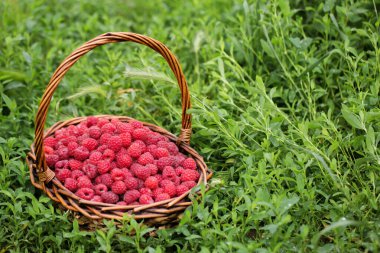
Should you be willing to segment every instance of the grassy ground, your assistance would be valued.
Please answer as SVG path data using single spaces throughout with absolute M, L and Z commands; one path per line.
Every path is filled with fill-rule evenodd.
M 168 1 L 164 4 L 157 1 L 78 1 L 7 0 L 0 2 L 0 252 L 112 252 L 330 252 L 380 252 L 380 213 L 379 209 L 380 183 L 380 111 L 379 104 L 380 74 L 379 1 L 316 1 L 312 4 L 305 0 L 287 1 L 243 1 L 216 0 Z M 34 136 L 34 117 L 44 89 L 55 68 L 76 47 L 95 36 L 108 31 L 131 31 L 146 34 L 166 43 L 178 57 L 184 69 L 192 95 L 194 132 L 191 144 L 204 156 L 210 168 L 215 172 L 211 189 L 204 198 L 186 210 L 184 217 L 178 227 L 158 231 L 156 237 L 146 236 L 150 229 L 134 222 L 116 229 L 111 221 L 106 222 L 106 229 L 90 232 L 80 230 L 77 223 L 68 221 L 68 214 L 53 207 L 53 203 L 31 185 L 24 159 Z M 141 46 L 121 43 L 102 47 L 80 60 L 70 71 L 56 92 L 49 111 L 48 127 L 57 121 L 75 116 L 105 113 L 127 115 L 162 126 L 177 134 L 180 126 L 180 110 L 179 91 L 165 62 L 156 54 Z M 132 229 L 136 229 L 137 235 L 127 235 Z

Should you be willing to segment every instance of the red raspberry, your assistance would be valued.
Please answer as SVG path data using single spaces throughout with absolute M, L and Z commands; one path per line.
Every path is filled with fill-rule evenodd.
M 155 199 L 156 203 L 157 202 L 165 200 L 170 199 L 170 195 L 167 193 L 161 193 L 160 195 L 159 193 Z
M 185 169 L 185 170 L 181 175 L 181 180 L 182 182 L 189 181 L 196 181 L 198 180 L 200 175 L 199 175 L 198 171 L 190 169 Z
M 96 126 L 93 126 L 89 128 L 88 133 L 91 138 L 96 139 L 96 140 L 100 138 L 102 133 L 100 128 Z
M 98 118 L 93 116 L 89 116 L 89 118 L 88 116 L 86 120 L 87 126 L 88 127 L 95 126 L 98 122 Z
M 117 127 L 119 133 L 132 133 L 134 129 L 132 125 L 128 123 L 121 123 L 123 124 L 118 124 Z
M 102 160 L 97 163 L 97 169 L 99 173 L 100 174 L 104 174 L 108 172 L 111 168 L 110 165 L 110 161 L 106 160 Z
M 174 182 L 175 186 L 177 186 L 181 184 L 181 182 L 180 177 L 176 176 L 170 179 L 172 180 L 170 181 Z
M 107 148 L 108 148 L 108 147 L 107 143 L 108 144 L 109 139 L 113 136 L 109 133 L 105 133 L 103 134 L 102 134 L 99 140 L 100 145 L 107 145 Z
M 70 159 L 68 163 L 70 168 L 74 171 L 75 170 L 79 170 L 83 167 L 83 163 L 80 161 L 74 159 Z
M 157 188 L 153 190 L 152 193 L 154 199 L 156 199 L 158 195 L 164 193 L 164 192 L 163 188 Z
M 77 128 L 79 132 L 79 135 L 82 135 L 88 132 L 88 127 L 85 125 L 81 123 L 78 125 L 77 124 Z
M 170 155 L 168 150 L 165 148 L 156 148 L 156 149 L 152 151 L 152 155 L 153 153 L 154 158 L 158 159 L 164 157 L 168 157 Z
M 137 190 L 138 189 L 140 189 L 144 187 L 144 181 L 141 179 L 137 178 L 138 184 Z
M 98 121 L 97 126 L 100 128 L 106 124 L 109 123 L 109 120 L 104 118 L 99 118 Z
M 181 163 L 183 164 L 181 164 L 184 169 L 196 170 L 196 163 L 194 159 L 192 158 L 188 158 L 186 159 Z
M 131 190 L 139 188 L 138 187 L 139 183 L 137 179 L 133 177 L 127 177 L 124 182 L 125 182 L 126 187 Z
M 107 141 L 109 142 L 107 144 L 109 148 L 115 152 L 117 152 L 121 149 L 122 145 L 122 141 L 119 136 L 113 136 Z
M 50 154 L 52 155 L 46 155 L 45 157 L 47 166 L 51 168 L 53 168 L 55 165 L 59 160 L 59 156 L 54 154 Z
M 166 147 L 166 148 L 172 156 L 173 155 L 177 155 L 179 152 L 179 150 L 176 144 L 172 142 L 167 142 Z
M 155 175 L 154 175 L 157 179 L 159 183 L 159 185 L 162 180 L 162 175 L 161 174 L 157 174 Z
M 142 165 L 145 165 L 153 163 L 154 159 L 154 158 L 149 152 L 145 152 L 145 153 L 141 155 L 138 159 L 138 163 Z
M 116 161 L 119 168 L 129 168 L 131 166 L 132 162 L 132 158 L 127 154 L 120 154 L 120 155 L 118 154 L 116 158 Z
M 115 118 L 113 118 L 113 120 L 112 118 L 110 122 L 114 125 L 117 126 L 117 125 L 122 123 L 119 119 Z
M 133 177 L 133 174 L 126 168 L 121 168 L 122 173 L 123 172 L 125 180 L 127 177 Z
M 94 190 L 90 188 L 80 188 L 75 194 L 79 197 L 86 200 L 91 200 L 94 196 Z
M 55 169 L 68 169 L 69 167 L 69 165 L 68 160 L 60 160 L 62 161 L 58 161 L 55 165 Z
M 71 171 L 67 169 L 62 169 L 58 170 L 58 168 L 55 172 L 55 176 L 60 182 L 64 183 L 66 179 L 71 177 Z
M 118 202 L 119 200 L 119 199 L 118 195 L 112 192 L 113 191 L 107 191 L 109 192 L 105 192 L 101 194 L 101 197 L 104 203 L 114 204 Z
M 177 176 L 182 176 L 180 175 L 184 172 L 184 168 L 182 167 L 177 167 L 175 170 Z
M 192 181 L 186 181 L 181 184 L 184 185 L 189 189 L 191 189 L 196 186 L 196 182 Z
M 95 192 L 97 195 L 101 195 L 103 193 L 108 191 L 108 189 L 106 185 L 104 184 L 100 184 L 102 183 L 95 185 L 94 188 Z
M 59 129 L 54 133 L 55 137 L 55 138 L 59 140 L 59 139 L 66 138 L 67 136 L 67 130 L 63 128 L 64 129 Z
M 79 177 L 84 176 L 84 175 L 83 171 L 79 170 L 73 170 L 71 174 L 71 176 L 72 178 L 77 180 Z
M 146 194 L 142 194 L 139 199 L 139 203 L 142 204 L 149 204 L 154 203 L 154 202 L 151 196 L 150 196 Z
M 112 170 L 111 173 L 111 177 L 113 180 L 114 181 L 126 180 L 124 179 L 126 178 L 124 172 L 120 169 L 116 168 Z
M 85 139 L 89 138 L 89 135 L 86 133 L 82 135 L 77 138 L 77 143 L 81 144 Z
M 78 177 L 77 181 L 78 185 L 78 188 L 93 188 L 93 186 L 91 180 L 86 176 L 80 176 L 82 177 Z
M 157 149 L 157 146 L 153 144 L 149 145 L 147 147 L 147 152 L 151 153 L 152 154 L 153 154 L 153 150 Z
M 169 194 L 170 197 L 175 197 L 177 192 L 176 190 L 176 186 L 173 184 L 168 184 L 163 187 L 165 193 Z
M 54 149 L 53 148 L 48 146 L 44 146 L 44 151 L 46 155 L 49 154 L 53 154 L 54 153 Z
M 93 162 L 91 163 L 95 164 L 102 159 L 102 153 L 98 151 L 94 151 L 90 154 L 89 158 L 90 162 Z
M 108 149 L 104 150 L 102 157 L 103 160 L 113 161 L 115 157 L 115 152 L 111 149 Z
M 103 134 L 106 133 L 112 134 L 116 131 L 116 127 L 115 125 L 111 123 L 108 123 L 104 125 L 101 128 L 101 130 Z
M 150 167 L 140 166 L 138 168 L 134 170 L 134 172 L 137 178 L 144 180 L 145 180 L 150 176 L 151 172 L 149 168 Z
M 54 148 L 57 143 L 57 140 L 52 136 L 48 136 L 50 137 L 45 138 L 43 142 L 44 146 L 48 146 L 49 147 Z
M 89 151 L 93 151 L 94 150 L 98 147 L 98 143 L 95 139 L 91 138 L 87 138 L 82 141 L 81 145 L 88 149 Z
M 172 180 L 175 176 L 176 178 L 176 173 L 173 167 L 169 166 L 165 166 L 162 172 L 162 175 L 163 179 L 167 179 Z
M 91 201 L 96 202 L 102 202 L 102 200 L 101 196 L 97 195 L 93 195 L 95 196 L 91 199 Z
M 167 148 L 167 141 L 161 140 L 157 143 L 157 146 L 163 148 Z
M 73 151 L 73 155 L 76 160 L 82 161 L 86 160 L 89 156 L 89 152 L 88 149 L 82 146 L 81 146 L 77 148 Z
M 157 166 L 159 170 L 163 170 L 164 168 L 164 167 L 168 166 L 172 166 L 173 162 L 173 158 L 171 157 L 161 157 L 163 158 L 159 158 L 159 160 L 157 162 Z
M 75 179 L 71 178 L 66 178 L 65 182 L 64 180 L 64 185 L 69 191 L 74 192 L 76 191 L 78 187 L 77 185 L 77 181 Z
M 158 169 L 156 165 L 152 164 L 148 164 L 144 167 L 148 167 L 150 169 L 151 173 L 151 175 L 156 175 L 158 171 Z
M 69 154 L 72 156 L 74 154 L 74 150 L 79 147 L 79 145 L 76 141 L 72 141 L 67 144 L 68 151 L 69 149 Z
M 130 204 L 134 202 L 139 199 L 141 195 L 140 192 L 134 189 L 135 190 L 130 190 L 125 192 L 123 199 L 127 204 Z
M 163 188 L 168 185 L 172 185 L 175 186 L 173 182 L 167 179 L 163 179 L 159 184 L 161 188 Z
M 144 183 L 145 187 L 146 187 L 153 190 L 157 188 L 158 188 L 158 179 L 156 177 L 152 176 L 151 176 L 147 178 Z
M 150 131 L 150 132 L 146 140 L 144 141 L 149 145 L 156 144 L 160 139 L 161 135 L 158 133 Z
M 95 165 L 91 164 L 87 164 L 83 166 L 83 171 L 90 179 L 94 179 L 98 175 L 97 171 L 97 167 Z
M 141 154 L 145 153 L 147 150 L 146 144 L 142 141 L 140 140 L 136 140 L 132 143 L 135 143 L 139 145 L 141 149 Z
M 176 167 L 181 165 L 181 164 L 187 157 L 184 155 L 180 153 L 178 155 L 174 156 L 175 163 Z
M 138 128 L 134 130 L 132 134 L 133 139 L 138 140 L 140 140 L 145 141 L 148 137 L 149 131 L 143 128 Z
M 127 148 L 128 147 L 131 145 L 132 139 L 131 134 L 127 132 L 125 133 L 121 133 L 119 136 L 120 140 L 121 138 L 122 146 Z
M 132 143 L 128 149 L 127 151 L 128 155 L 134 158 L 136 158 L 140 156 L 142 152 L 142 149 L 138 143 Z
M 100 175 L 100 182 L 110 188 L 113 182 L 111 175 L 109 173 L 105 173 L 107 174 Z
M 111 188 L 112 192 L 114 192 L 116 194 L 123 194 L 125 193 L 127 189 L 126 184 L 122 181 L 116 181 L 112 184 Z
M 176 189 L 176 195 L 179 196 L 180 196 L 189 190 L 187 186 L 185 185 L 181 185 L 183 184 L 179 185 L 178 185 Z
M 72 125 L 71 125 L 67 127 L 67 131 L 68 135 L 79 137 L 81 134 L 77 127 L 78 126 Z
M 133 120 L 129 122 L 132 126 L 134 129 L 141 128 L 143 127 L 143 123 L 139 121 L 135 120 Z
M 152 190 L 148 188 L 140 188 L 139 191 L 141 194 L 146 194 L 150 196 L 152 196 Z

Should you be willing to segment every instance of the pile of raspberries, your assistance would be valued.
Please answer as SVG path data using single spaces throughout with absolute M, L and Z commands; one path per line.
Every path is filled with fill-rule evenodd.
M 111 120 L 91 116 L 77 125 L 73 125 L 57 130 L 54 135 L 44 139 L 44 149 L 47 165 L 55 171 L 55 176 L 69 190 L 82 199 L 99 202 L 122 205 L 140 205 L 167 200 L 185 193 L 195 186 L 200 177 L 195 160 L 179 152 L 177 145 L 166 137 L 151 130 L 138 121 L 122 122 L 116 119 Z

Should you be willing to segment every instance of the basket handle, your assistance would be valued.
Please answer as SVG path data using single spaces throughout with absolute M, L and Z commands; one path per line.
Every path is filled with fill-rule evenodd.
M 129 41 L 145 45 L 151 48 L 162 55 L 168 63 L 176 78 L 181 92 L 182 112 L 182 126 L 177 143 L 184 143 L 189 144 L 191 135 L 191 115 L 187 114 L 187 110 L 191 107 L 188 87 L 182 70 L 178 61 L 171 51 L 161 42 L 147 36 L 128 32 L 110 32 L 98 36 L 82 45 L 72 53 L 61 63 L 52 76 L 42 97 L 37 113 L 35 121 L 35 143 L 34 141 L 36 155 L 37 165 L 36 169 L 40 182 L 48 182 L 52 180 L 55 174 L 50 170 L 46 164 L 43 148 L 44 127 L 49 105 L 54 92 L 67 71 L 78 61 L 80 57 L 84 55 L 88 52 L 97 47 L 105 44 L 118 42 Z

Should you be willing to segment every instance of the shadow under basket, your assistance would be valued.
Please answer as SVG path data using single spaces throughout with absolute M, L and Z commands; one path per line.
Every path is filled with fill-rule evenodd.
M 137 220 L 144 220 L 145 225 L 160 226 L 171 223 L 177 223 L 185 209 L 192 204 L 189 198 L 190 190 L 177 197 L 144 205 L 119 205 L 90 201 L 82 199 L 66 188 L 55 176 L 54 169 L 47 167 L 44 150 L 44 138 L 51 136 L 58 130 L 72 125 L 76 125 L 86 120 L 87 117 L 79 117 L 57 123 L 44 132 L 44 127 L 49 105 L 54 92 L 67 71 L 82 56 L 96 47 L 104 44 L 117 42 L 130 41 L 148 46 L 163 56 L 175 75 L 181 92 L 182 112 L 182 125 L 179 137 L 158 126 L 148 123 L 142 122 L 144 126 L 166 137 L 177 145 L 180 151 L 187 156 L 191 157 L 195 160 L 200 177 L 196 186 L 203 184 L 206 190 L 208 189 L 208 181 L 213 174 L 207 167 L 201 156 L 189 145 L 191 134 L 191 115 L 186 112 L 191 106 L 189 93 L 186 81 L 178 61 L 166 46 L 156 40 L 143 35 L 126 32 L 111 32 L 98 36 L 79 47 L 63 61 L 54 73 L 44 93 L 37 112 L 35 124 L 35 138 L 27 157 L 27 163 L 29 168 L 31 181 L 35 187 L 45 192 L 51 199 L 59 204 L 60 208 L 72 211 L 74 216 L 81 220 L 80 224 L 99 224 L 104 219 L 120 220 L 131 217 Z M 109 119 L 115 119 L 127 123 L 134 119 L 126 116 L 98 115 L 94 117 Z M 199 196 L 200 190 L 193 193 Z

